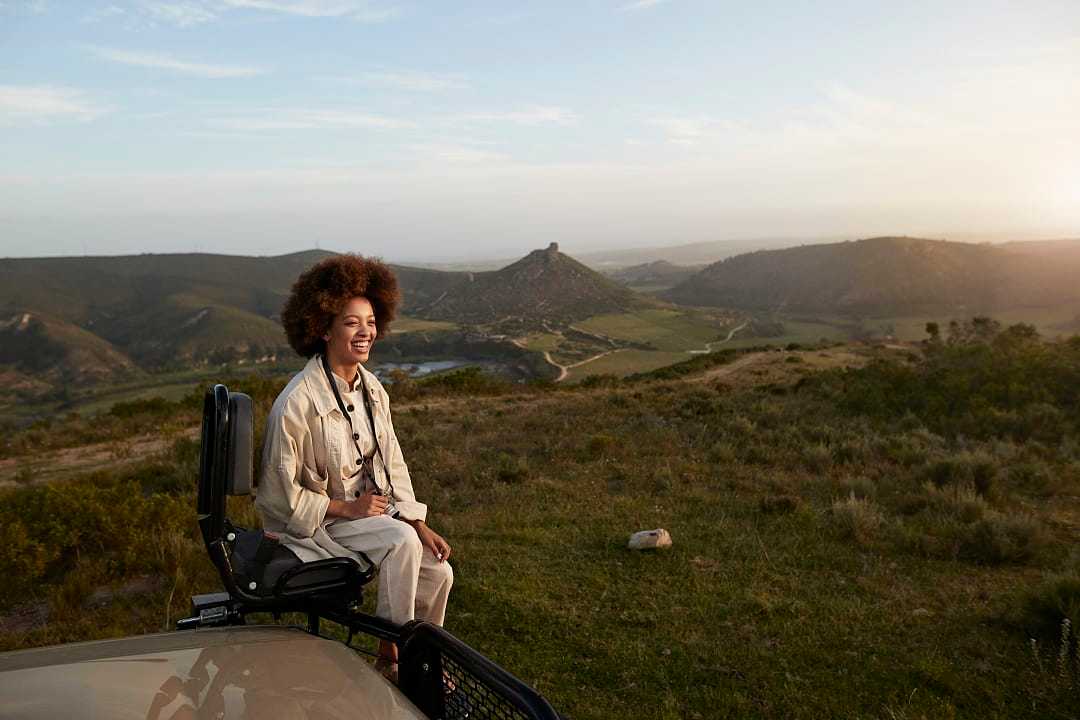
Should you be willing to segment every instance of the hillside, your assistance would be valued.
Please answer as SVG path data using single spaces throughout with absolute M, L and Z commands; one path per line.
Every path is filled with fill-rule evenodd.
M 1061 303 L 1080 297 L 1076 278 L 1080 263 L 1077 243 L 995 246 L 901 237 L 883 237 L 864 240 L 751 253 L 716 262 L 666 293 L 665 297 L 680 304 L 727 307 L 756 310 L 836 313 L 858 315 L 888 315 L 945 312 L 969 315 L 1013 307 Z
M 123 380 L 138 374 L 138 369 L 129 357 L 108 342 L 73 324 L 54 318 L 35 313 L 21 312 L 0 320 L 0 374 L 3 390 L 0 396 L 9 401 L 13 399 L 10 395 L 32 395 L 56 386 L 60 388 L 98 382 Z
M 12 259 L 0 260 L 0 313 L 10 317 L 23 313 L 53 318 L 62 317 L 69 326 L 97 339 L 146 369 L 159 369 L 209 361 L 266 359 L 288 349 L 277 316 L 291 285 L 303 270 L 333 253 L 310 251 L 274 257 L 254 257 L 202 254 L 190 254 Z M 428 303 L 465 278 L 465 274 L 395 267 L 404 294 L 406 313 L 411 305 Z M 11 353 L 21 354 L 24 349 L 11 349 Z
M 703 269 L 701 265 L 687 266 L 674 264 L 665 260 L 658 260 L 653 262 L 645 263 L 607 272 L 605 274 L 615 281 L 640 292 L 654 292 L 670 288 L 688 279 Z
M 426 318 L 476 324 L 506 324 L 525 327 L 545 324 L 566 324 L 600 314 L 650 306 L 655 302 L 633 292 L 559 251 L 557 243 L 551 243 L 547 249 L 533 251 L 520 260 L 498 271 L 469 274 L 467 281 L 452 287 L 440 298 L 425 307 L 417 308 L 417 314 Z

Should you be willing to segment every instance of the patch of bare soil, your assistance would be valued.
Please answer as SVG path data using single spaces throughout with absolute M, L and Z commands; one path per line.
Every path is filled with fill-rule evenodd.
M 694 379 L 701 381 L 718 382 L 735 387 L 793 383 L 807 374 L 828 369 L 848 367 L 857 368 L 866 365 L 874 355 L 873 351 L 849 347 L 839 347 L 822 350 L 804 351 L 793 351 L 781 350 L 750 353 L 742 356 L 733 362 L 713 369 Z
M 47 603 L 39 602 L 30 602 L 9 609 L 6 615 L 0 615 L 0 633 L 24 633 L 46 624 L 49 617 L 49 607 Z
M 70 476 L 72 472 L 87 472 L 102 468 L 112 468 L 142 461 L 166 450 L 178 437 L 193 438 L 199 436 L 199 427 L 191 427 L 178 434 L 166 437 L 147 435 L 124 440 L 93 444 L 51 451 L 41 456 L 18 456 L 0 460 L 0 489 L 17 485 L 38 485 L 52 481 L 62 476 Z

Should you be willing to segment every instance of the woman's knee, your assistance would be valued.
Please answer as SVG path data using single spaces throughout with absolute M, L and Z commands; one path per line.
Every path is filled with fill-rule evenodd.
M 385 534 L 386 539 L 391 548 L 391 552 L 397 550 L 415 553 L 418 556 L 423 552 L 423 547 L 418 535 L 414 529 L 409 525 L 403 522 L 397 522 L 396 525 L 387 530 Z
M 454 579 L 454 574 L 453 569 L 449 562 L 434 562 L 427 565 L 427 569 L 430 571 L 435 582 L 440 585 L 445 585 L 448 590 L 453 585 Z

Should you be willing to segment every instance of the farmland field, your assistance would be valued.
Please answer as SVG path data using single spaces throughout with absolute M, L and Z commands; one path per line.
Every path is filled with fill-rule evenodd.
M 574 325 L 582 330 L 620 340 L 652 344 L 657 350 L 673 352 L 701 349 L 708 343 L 724 337 L 728 328 L 737 324 L 732 317 L 725 317 L 719 314 L 705 314 L 681 310 L 653 309 L 630 313 L 602 315 L 590 318 Z

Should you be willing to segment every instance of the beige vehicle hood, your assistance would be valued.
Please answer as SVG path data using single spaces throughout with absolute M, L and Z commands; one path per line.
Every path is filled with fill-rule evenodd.
M 366 720 L 412 720 L 426 717 L 353 650 L 338 642 L 319 638 L 297 629 L 280 627 L 237 627 L 179 632 L 0 653 L 0 717 L 12 720 L 35 720 L 47 718 L 128 718 L 146 720 L 259 718 L 268 720 L 304 718 Z

